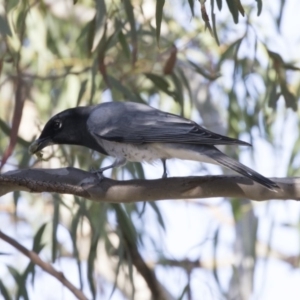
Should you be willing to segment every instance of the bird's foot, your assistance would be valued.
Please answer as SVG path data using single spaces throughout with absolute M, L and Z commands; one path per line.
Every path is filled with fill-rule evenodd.
M 99 170 L 94 172 L 97 176 L 99 180 L 100 181 L 101 181 L 105 178 L 103 174 L 103 171 Z
M 103 174 L 103 170 L 101 169 L 95 170 L 97 169 L 91 168 L 91 170 L 90 170 L 93 174 L 97 175 L 97 176 L 99 180 L 100 181 L 101 181 L 105 178 Z
M 167 176 L 166 160 L 167 159 L 161 159 L 163 166 L 163 173 L 162 178 L 167 178 L 168 174 Z

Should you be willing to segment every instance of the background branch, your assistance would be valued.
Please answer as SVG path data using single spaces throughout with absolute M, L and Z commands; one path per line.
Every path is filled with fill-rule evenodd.
M 53 268 L 53 266 L 43 261 L 38 255 L 38 254 L 33 251 L 30 251 L 15 240 L 5 234 L 1 231 L 0 232 L 0 238 L 2 239 L 21 252 L 26 256 L 35 264 L 42 268 L 44 271 L 48 273 L 54 277 L 59 281 L 75 295 L 78 299 L 83 300 L 87 300 L 87 297 L 69 281 L 66 278 L 63 273 L 58 271 Z

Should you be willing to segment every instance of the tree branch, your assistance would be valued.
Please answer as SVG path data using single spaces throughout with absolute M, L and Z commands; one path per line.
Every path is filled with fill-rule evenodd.
M 15 240 L 5 234 L 1 231 L 0 232 L 0 238 L 2 239 L 21 252 L 26 256 L 35 264 L 39 266 L 45 271 L 54 277 L 59 281 L 75 295 L 78 299 L 83 300 L 87 300 L 87 297 L 69 281 L 66 278 L 63 273 L 58 271 L 54 269 L 52 265 L 45 262 L 40 258 L 38 254 L 33 251 L 30 251 Z
M 271 191 L 257 183 L 247 178 L 239 176 L 212 176 L 190 177 L 178 177 L 150 180 L 136 180 L 118 181 L 106 178 L 100 181 L 96 174 L 69 167 L 70 168 L 50 169 L 27 169 L 8 172 L 0 175 L 0 196 L 13 191 L 25 191 L 33 193 L 48 192 L 52 192 L 64 194 L 71 194 L 79 196 L 98 202 L 122 203 L 144 201 L 151 201 L 169 199 L 183 199 L 200 198 L 223 197 L 233 197 L 246 198 L 259 201 L 274 199 L 289 199 L 300 200 L 300 178 L 271 178 L 280 188 L 277 192 Z

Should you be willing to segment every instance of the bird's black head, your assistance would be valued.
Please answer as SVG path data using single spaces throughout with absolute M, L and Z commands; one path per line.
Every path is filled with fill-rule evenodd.
M 44 148 L 50 145 L 57 144 L 69 144 L 87 146 L 85 142 L 87 140 L 89 140 L 90 136 L 86 126 L 87 120 L 92 107 L 78 107 L 76 108 L 68 109 L 52 117 L 46 124 L 39 138 L 31 144 L 29 150 L 32 154 L 40 151 Z

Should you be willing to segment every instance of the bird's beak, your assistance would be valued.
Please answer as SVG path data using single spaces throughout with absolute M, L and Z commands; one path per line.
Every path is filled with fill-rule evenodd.
M 34 154 L 40 151 L 44 148 L 48 146 L 53 144 L 52 140 L 48 137 L 44 138 L 40 138 L 34 141 L 29 147 L 29 152 L 32 154 Z

